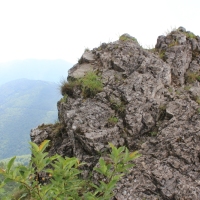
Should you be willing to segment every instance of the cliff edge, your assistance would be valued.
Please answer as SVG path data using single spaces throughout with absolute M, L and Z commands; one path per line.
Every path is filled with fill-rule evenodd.
M 86 50 L 76 65 L 69 70 L 67 87 L 62 92 L 64 97 L 57 104 L 58 109 L 59 123 L 48 125 L 41 125 L 35 129 L 31 130 L 31 140 L 39 144 L 46 139 L 52 140 L 48 151 L 50 155 L 57 153 L 63 156 L 74 156 L 87 163 L 86 169 L 92 169 L 96 164 L 100 156 L 105 155 L 108 150 L 108 141 L 117 146 L 126 145 L 131 151 L 139 150 L 142 156 L 135 161 L 136 165 L 127 176 L 125 176 L 117 186 L 115 199 L 122 200 L 158 200 L 172 200 L 176 199 L 199 200 L 200 196 L 200 80 L 200 37 L 180 27 L 167 35 L 158 37 L 155 49 L 148 50 L 141 47 L 135 38 L 127 34 L 122 35 L 119 40 L 112 43 L 104 44 L 92 50 Z M 104 88 L 92 95 L 83 92 L 83 88 L 75 82 L 92 71 L 97 74 Z

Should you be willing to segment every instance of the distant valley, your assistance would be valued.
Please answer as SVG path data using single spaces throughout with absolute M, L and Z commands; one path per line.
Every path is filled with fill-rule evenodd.
M 61 97 L 59 89 L 59 84 L 61 80 L 67 77 L 68 71 L 72 64 L 62 60 L 30 60 L 19 61 L 15 61 L 7 63 L 0 63 L 0 144 L 0 160 L 17 155 L 24 155 L 30 153 L 28 141 L 30 141 L 30 130 L 43 123 L 54 123 L 57 119 L 57 102 Z
M 57 84 L 43 81 L 30 80 L 26 79 L 21 79 L 9 82 L 0 86 L 0 143 L 1 141 L 0 150 L 0 159 L 6 158 L 15 155 L 21 155 L 29 153 L 29 148 L 28 141 L 30 141 L 29 133 L 31 128 L 33 128 L 42 123 L 53 123 L 57 118 L 57 109 L 56 105 L 57 101 L 61 98 Z

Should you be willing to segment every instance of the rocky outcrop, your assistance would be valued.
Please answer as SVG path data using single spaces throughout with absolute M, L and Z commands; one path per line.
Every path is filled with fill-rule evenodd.
M 169 200 L 200 200 L 200 92 L 199 88 L 200 74 L 200 38 L 182 27 L 173 31 L 166 36 L 159 36 L 155 48 L 151 50 L 144 50 L 131 35 L 124 34 L 123 39 L 107 44 L 103 43 L 100 47 L 85 52 L 79 62 L 69 72 L 69 80 L 83 77 L 85 73 L 92 70 L 99 74 L 104 85 L 103 90 L 91 98 L 85 98 L 82 94 L 80 87 L 73 87 L 73 95 L 68 95 L 65 101 L 58 101 L 58 111 L 59 121 L 62 126 L 55 132 L 55 128 L 50 126 L 40 127 L 32 130 L 31 135 L 32 141 L 38 143 L 45 139 L 51 139 L 50 154 L 58 153 L 64 156 L 75 156 L 87 163 L 87 170 L 95 166 L 100 155 L 105 154 L 108 150 L 108 141 L 117 146 L 125 145 L 132 151 L 139 150 L 143 155 L 135 161 L 136 165 L 127 176 L 123 178 L 117 187 L 115 199 L 122 200 L 144 200 L 164 199 Z M 109 119 L 113 117 L 117 119 L 114 123 L 109 123 Z

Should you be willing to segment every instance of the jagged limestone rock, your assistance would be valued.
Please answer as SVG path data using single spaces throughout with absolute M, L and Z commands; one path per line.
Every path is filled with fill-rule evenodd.
M 87 163 L 85 167 L 86 172 L 92 169 L 96 164 L 99 157 L 105 155 L 108 150 L 108 141 L 117 146 L 125 145 L 132 151 L 139 150 L 143 155 L 135 161 L 136 165 L 127 176 L 122 179 L 115 190 L 115 198 L 122 200 L 153 200 L 176 199 L 199 200 L 200 196 L 200 102 L 199 86 L 200 52 L 198 48 L 200 41 L 197 36 L 191 39 L 185 29 L 179 29 L 164 36 L 158 36 L 155 53 L 144 49 L 137 43 L 130 40 L 113 42 L 108 44 L 103 44 L 99 47 L 92 50 L 83 55 L 81 61 L 69 71 L 69 76 L 76 78 L 83 75 L 91 70 L 88 66 L 92 66 L 92 71 L 97 71 L 104 85 L 103 90 L 91 98 L 84 98 L 79 88 L 75 88 L 73 97 L 68 97 L 66 102 L 58 101 L 58 114 L 60 123 L 65 127 L 59 134 L 52 134 L 51 129 L 43 129 L 39 127 L 31 132 L 31 140 L 39 144 L 45 138 L 52 140 L 49 154 L 59 153 L 64 156 L 76 156 L 82 161 Z M 115 116 L 118 120 L 113 124 L 109 124 L 109 118 Z

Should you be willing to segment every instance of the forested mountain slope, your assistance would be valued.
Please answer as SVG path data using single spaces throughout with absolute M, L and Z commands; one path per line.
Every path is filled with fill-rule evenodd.
M 0 143 L 1 141 L 0 150 L 0 159 L 10 157 L 16 155 L 23 155 L 29 153 L 28 141 L 30 141 L 29 134 L 31 129 L 39 124 L 44 123 L 51 123 L 57 121 L 57 111 L 56 104 L 60 97 L 59 89 L 57 84 L 49 82 L 23 79 L 13 81 L 9 82 L 0 86 Z

